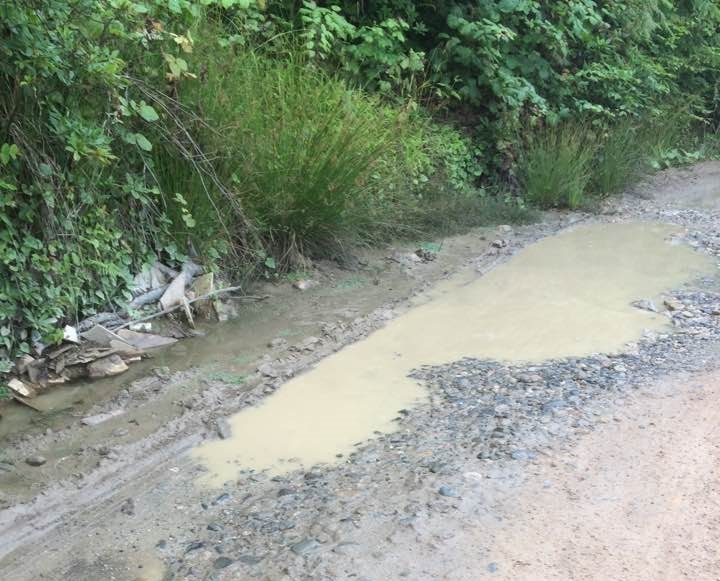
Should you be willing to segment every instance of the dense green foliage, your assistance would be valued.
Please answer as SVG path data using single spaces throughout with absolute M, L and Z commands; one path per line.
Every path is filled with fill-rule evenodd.
M 699 147 L 678 145 L 693 126 L 713 135 L 720 121 L 720 5 L 713 0 L 462 0 L 419 3 L 409 0 L 306 1 L 294 0 L 0 0 L 0 359 L 29 349 L 33 341 L 56 341 L 61 323 L 125 302 L 134 271 L 157 257 L 173 261 L 196 252 L 204 261 L 248 271 L 259 265 L 284 265 L 351 240 L 369 242 L 430 228 L 480 223 L 503 207 L 483 192 L 503 187 L 545 206 L 578 206 L 588 194 L 607 195 L 621 190 L 649 167 L 694 159 Z

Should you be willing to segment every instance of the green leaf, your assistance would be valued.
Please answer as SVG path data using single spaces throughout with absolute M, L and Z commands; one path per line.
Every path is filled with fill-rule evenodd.
M 152 145 L 148 139 L 143 135 L 139 133 L 135 133 L 135 141 L 138 146 L 145 151 L 152 151 Z
M 275 259 L 272 257 L 267 257 L 264 262 L 264 265 L 268 268 L 272 269 L 276 269 L 277 265 Z
M 13 144 L 3 143 L 0 149 L 0 161 L 3 165 L 7 165 L 11 160 L 15 160 L 17 158 L 19 151 L 17 145 Z
M 152 106 L 145 104 L 140 106 L 139 111 L 140 116 L 146 121 L 151 122 L 157 121 L 159 118 L 158 114 Z
M 190 213 L 186 211 L 185 210 L 182 214 L 182 218 L 184 222 L 188 228 L 194 228 L 196 224 L 196 222 Z

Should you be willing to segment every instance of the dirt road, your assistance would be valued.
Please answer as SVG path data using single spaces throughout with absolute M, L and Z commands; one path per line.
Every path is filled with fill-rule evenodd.
M 553 214 L 540 225 L 484 230 L 446 241 L 435 260 L 420 261 L 404 248 L 353 274 L 330 271 L 318 288 L 303 295 L 276 295 L 267 310 L 247 315 L 259 331 L 240 324 L 183 344 L 174 356 L 195 366 L 176 372 L 145 366 L 146 376 L 110 384 L 91 384 L 58 392 L 45 403 L 72 402 L 38 415 L 7 415 L 0 457 L 0 580 L 103 581 L 233 580 L 292 581 L 480 580 L 593 581 L 720 581 L 720 277 L 720 163 L 661 174 L 638 193 L 610 201 L 601 214 Z M 88 426 L 81 417 L 108 412 L 108 421 Z M 47 457 L 43 466 L 30 466 L 24 459 L 37 453 Z
M 715 373 L 657 385 L 640 393 L 610 421 L 578 441 L 577 445 L 552 461 L 543 462 L 537 475 L 526 484 L 513 514 L 496 534 L 491 550 L 505 566 L 499 578 L 516 581 L 544 579 L 642 581 L 716 581 L 720 577 L 720 375 Z

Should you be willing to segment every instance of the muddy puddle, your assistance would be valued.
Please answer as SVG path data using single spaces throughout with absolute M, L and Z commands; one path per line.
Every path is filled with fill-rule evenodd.
M 210 324 L 200 328 L 204 336 L 183 340 L 168 348 L 156 351 L 150 358 L 132 366 L 128 372 L 117 377 L 93 381 L 84 381 L 56 387 L 41 394 L 33 400 L 33 405 L 42 410 L 41 414 L 15 403 L 3 411 L 0 423 L 0 441 L 33 425 L 54 429 L 62 426 L 94 405 L 112 397 L 135 380 L 153 373 L 153 369 L 166 367 L 174 372 L 196 367 L 203 368 L 203 378 L 241 384 L 246 376 L 254 372 L 257 359 L 266 353 L 268 342 L 275 337 L 283 337 L 291 344 L 309 335 L 319 335 L 321 322 L 345 318 L 350 319 L 371 310 L 384 302 L 389 293 L 404 294 L 410 292 L 413 282 L 396 271 L 384 272 L 379 286 L 372 284 L 371 276 L 366 273 L 341 273 L 319 288 L 302 293 L 294 290 L 285 282 L 267 302 L 240 305 L 237 319 L 223 324 Z M 165 417 L 173 414 L 175 406 L 169 397 L 166 409 L 155 406 L 151 413 L 159 420 L 142 422 L 146 433 L 156 430 Z M 263 291 L 273 292 L 273 287 L 264 287 Z
M 669 225 L 636 223 L 586 225 L 539 241 L 485 275 L 463 274 L 440 284 L 417 305 L 364 340 L 348 346 L 292 380 L 258 406 L 246 409 L 229 419 L 234 434 L 230 439 L 205 442 L 190 454 L 208 470 L 197 481 L 203 486 L 216 486 L 235 477 L 241 469 L 266 470 L 275 475 L 302 466 L 332 462 L 352 452 L 355 446 L 375 433 L 393 431 L 398 412 L 426 399 L 427 391 L 407 374 L 422 365 L 447 363 L 469 356 L 515 362 L 531 362 L 554 358 L 616 352 L 648 330 L 660 330 L 668 324 L 665 315 L 638 309 L 630 304 L 639 299 L 658 299 L 659 294 L 716 271 L 714 260 L 670 239 L 678 228 Z

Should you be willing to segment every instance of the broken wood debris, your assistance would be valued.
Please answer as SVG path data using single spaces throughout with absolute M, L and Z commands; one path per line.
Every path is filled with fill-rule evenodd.
M 102 312 L 63 328 L 63 343 L 49 346 L 37 341 L 33 342 L 34 352 L 16 360 L 10 381 L 12 397 L 36 410 L 28 401 L 44 388 L 84 377 L 99 378 L 124 373 L 130 363 L 141 360 L 147 351 L 171 345 L 180 338 L 202 334 L 194 328 L 196 318 L 225 321 L 238 315 L 234 301 L 263 301 L 270 296 L 234 295 L 242 287 L 215 288 L 216 281 L 213 272 L 203 273 L 203 268 L 191 261 L 186 261 L 179 271 L 158 262 L 134 277 L 133 298 L 124 309 L 117 312 Z M 150 332 L 154 324 L 150 322 L 179 311 L 185 315 L 181 318 L 169 318 L 159 326 L 164 330 L 159 334 Z M 147 312 L 157 305 L 154 312 Z

